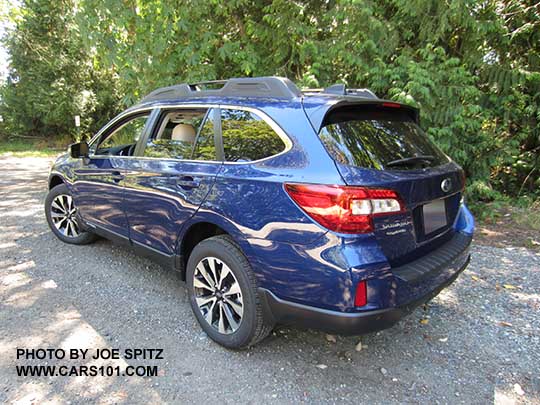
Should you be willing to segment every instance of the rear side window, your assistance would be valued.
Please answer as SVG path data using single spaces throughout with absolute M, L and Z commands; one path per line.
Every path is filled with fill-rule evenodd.
M 221 121 L 224 152 L 226 161 L 235 162 L 246 162 L 253 161 L 269 157 L 283 152 L 286 148 L 284 141 L 272 128 L 269 124 L 256 114 L 248 111 L 229 109 L 222 109 L 221 114 Z
M 381 170 L 384 169 L 403 170 L 438 166 L 449 161 L 445 154 L 433 143 L 415 122 L 406 112 L 391 108 L 383 108 L 376 106 L 343 107 L 331 113 L 326 118 L 320 131 L 319 136 L 330 154 L 337 162 L 348 165 Z

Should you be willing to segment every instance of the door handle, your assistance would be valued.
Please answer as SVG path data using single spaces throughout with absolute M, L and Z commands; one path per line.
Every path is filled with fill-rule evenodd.
M 119 171 L 112 171 L 111 176 L 112 180 L 115 182 L 119 182 L 125 178 L 125 176 Z
M 184 176 L 177 179 L 176 182 L 177 187 L 184 188 L 182 189 L 187 189 L 196 188 L 200 186 L 200 181 L 190 176 Z

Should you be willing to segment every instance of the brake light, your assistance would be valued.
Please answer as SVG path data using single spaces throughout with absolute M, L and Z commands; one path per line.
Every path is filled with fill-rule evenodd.
M 392 108 L 401 108 L 401 105 L 397 103 L 387 102 L 383 102 L 382 105 L 383 107 Z
M 361 307 L 366 305 L 367 303 L 367 290 L 366 281 L 362 279 L 357 285 L 354 302 L 355 307 Z
M 295 184 L 285 184 L 285 189 L 290 196 L 300 207 L 307 214 L 319 224 L 335 232 L 351 234 L 368 233 L 373 231 L 372 217 L 400 213 L 405 212 L 405 207 L 396 191 L 385 189 L 373 189 L 369 188 L 329 185 Z

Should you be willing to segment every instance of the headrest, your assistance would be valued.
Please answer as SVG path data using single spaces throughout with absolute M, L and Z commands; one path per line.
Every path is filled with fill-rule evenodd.
M 193 126 L 188 124 L 177 124 L 172 131 L 171 140 L 191 143 L 195 143 L 196 132 Z

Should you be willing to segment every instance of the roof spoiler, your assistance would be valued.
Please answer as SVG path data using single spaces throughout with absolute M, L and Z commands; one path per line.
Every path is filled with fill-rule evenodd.
M 333 111 L 341 108 L 354 107 L 360 107 L 364 106 L 368 108 L 371 106 L 378 106 L 385 109 L 398 109 L 404 112 L 412 118 L 415 123 L 420 124 L 420 118 L 419 109 L 406 104 L 397 103 L 395 101 L 379 99 L 367 99 L 358 97 L 358 99 L 349 98 L 340 100 L 339 102 L 326 104 L 326 108 L 322 108 L 317 105 L 312 108 L 304 103 L 305 111 L 313 127 L 318 131 L 321 127 L 327 115 Z

